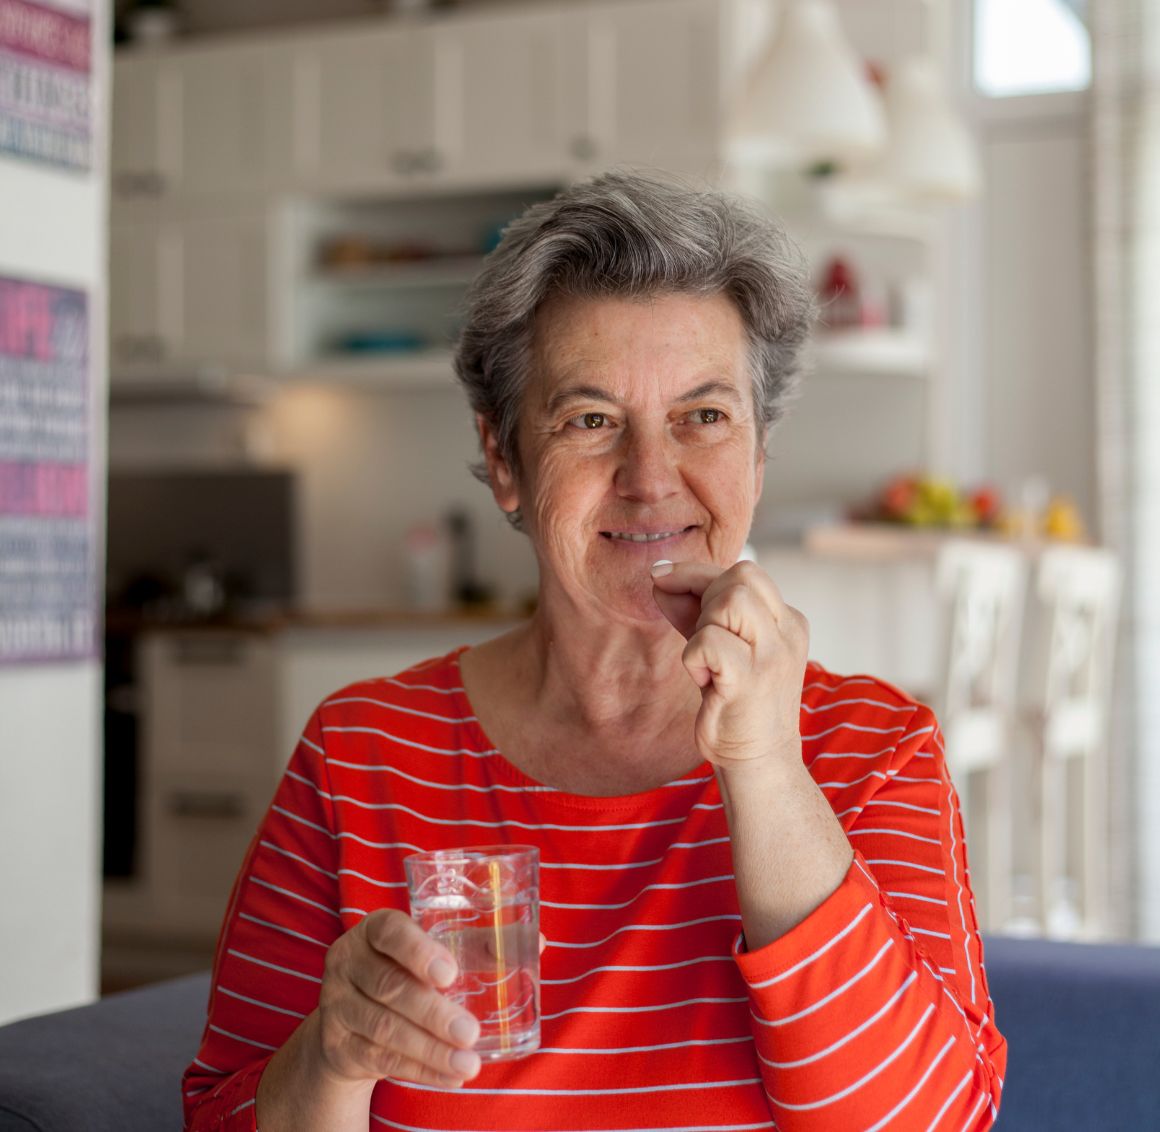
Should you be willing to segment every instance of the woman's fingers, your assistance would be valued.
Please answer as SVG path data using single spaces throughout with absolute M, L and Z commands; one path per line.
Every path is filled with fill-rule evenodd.
M 456 1088 L 461 1086 L 465 1080 L 475 1075 L 473 1072 L 461 1073 L 452 1070 L 442 1071 L 436 1066 L 426 1061 L 415 1060 L 391 1051 L 353 1031 L 349 1036 L 349 1055 L 352 1061 L 364 1067 L 365 1075 L 380 1078 L 388 1077 L 446 1088 Z
M 408 916 L 395 909 L 384 909 L 370 913 L 360 924 L 368 943 L 373 949 L 409 971 L 419 980 L 437 987 L 448 987 L 455 979 L 458 973 L 455 959 L 447 949 L 437 943 Z
M 364 1041 L 373 1053 L 367 1065 L 381 1075 L 406 1076 L 402 1065 L 420 1065 L 433 1075 L 463 1079 L 475 1076 L 480 1066 L 479 1056 L 468 1048 L 478 1036 L 479 1026 L 473 1017 L 401 972 L 400 977 L 409 981 L 411 986 L 402 985 L 389 1003 L 367 996 L 358 987 L 343 1003 L 343 1021 L 351 1033 Z M 423 999 L 431 995 L 454 1009 L 447 1012 Z

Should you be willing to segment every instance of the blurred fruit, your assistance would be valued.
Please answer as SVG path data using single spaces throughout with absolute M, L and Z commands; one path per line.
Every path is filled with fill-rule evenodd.
M 1078 508 L 1069 496 L 1056 496 L 1050 500 L 1044 513 L 1042 523 L 1043 534 L 1049 538 L 1067 541 L 1083 541 L 1086 537 L 1084 524 Z
M 905 521 L 915 502 L 917 491 L 918 477 L 911 475 L 904 475 L 891 480 L 882 491 L 879 502 L 878 511 L 883 518 Z
M 1001 497 L 997 489 L 990 485 L 982 485 L 974 490 L 969 497 L 969 503 L 978 525 L 993 526 L 998 522 L 1002 509 L 1002 502 Z

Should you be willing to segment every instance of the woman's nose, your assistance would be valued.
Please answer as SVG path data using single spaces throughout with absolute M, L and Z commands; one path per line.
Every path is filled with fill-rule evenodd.
M 634 431 L 625 438 L 615 476 L 615 485 L 619 494 L 623 497 L 649 503 L 662 499 L 676 491 L 680 482 L 676 450 L 672 439 L 663 434 L 653 434 Z

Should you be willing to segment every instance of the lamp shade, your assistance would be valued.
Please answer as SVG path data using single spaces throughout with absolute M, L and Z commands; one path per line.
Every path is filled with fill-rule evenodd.
M 938 201 L 966 201 L 978 195 L 980 187 L 979 161 L 974 144 L 963 122 L 950 105 L 933 60 L 919 57 L 906 61 L 891 74 L 886 91 L 888 142 L 881 161 L 880 175 L 910 195 Z
M 738 107 L 730 139 L 730 149 L 737 159 L 798 166 L 831 161 L 841 164 L 865 159 L 881 150 L 885 139 L 885 121 L 880 99 L 867 76 L 864 65 L 846 39 L 832 0 L 787 0 L 775 33 L 755 68 Z

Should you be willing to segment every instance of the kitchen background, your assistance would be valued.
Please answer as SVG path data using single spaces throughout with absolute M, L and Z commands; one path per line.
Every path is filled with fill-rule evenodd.
M 944 109 L 938 177 L 907 170 L 899 154 L 835 173 L 820 151 L 776 167 L 743 144 L 754 84 L 785 7 L 768 0 L 608 0 L 438 5 L 323 0 L 189 0 L 128 6 L 118 12 L 111 128 L 108 516 L 103 985 L 110 989 L 206 965 L 231 878 L 307 712 L 333 687 L 495 632 L 523 612 L 536 587 L 532 556 L 466 469 L 477 453 L 469 412 L 451 377 L 448 348 L 462 291 L 506 220 L 566 182 L 619 162 L 662 167 L 758 194 L 809 252 L 826 312 L 800 403 L 776 436 L 752 541 L 761 559 L 812 620 L 815 657 L 837 669 L 867 669 L 937 697 L 940 620 L 931 581 L 939 537 L 908 537 L 915 522 L 936 530 L 1003 523 L 1032 546 L 1045 534 L 1098 540 L 1090 196 L 1089 79 L 1082 5 L 1061 0 L 847 0 L 834 6 L 859 62 L 891 102 L 909 83 Z M 1121 838 L 1107 935 L 1135 929 L 1130 845 Z M 866 542 L 850 515 L 894 521 L 887 544 Z M 1043 928 L 1024 906 L 994 925 Z M 955 161 L 956 130 L 970 139 L 965 166 Z M 915 57 L 929 61 L 933 76 L 907 70 Z

